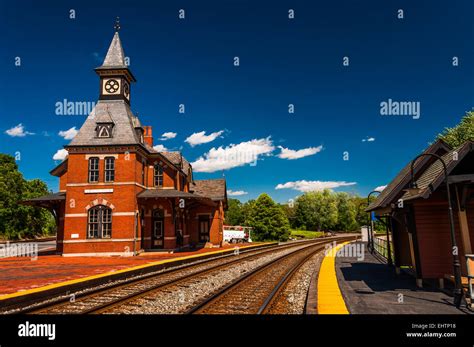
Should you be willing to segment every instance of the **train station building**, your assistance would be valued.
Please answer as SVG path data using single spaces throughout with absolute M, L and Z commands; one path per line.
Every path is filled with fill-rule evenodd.
M 59 178 L 59 192 L 23 202 L 30 205 L 49 209 L 55 216 L 57 223 L 57 250 L 65 256 L 80 255 L 127 255 L 146 250 L 165 250 L 202 245 L 220 245 L 223 238 L 224 213 L 227 207 L 226 183 L 224 179 L 204 180 L 194 180 L 192 165 L 178 152 L 160 151 L 154 150 L 152 126 L 142 126 L 138 117 L 131 112 L 132 86 L 136 79 L 127 65 L 117 27 L 116 31 L 102 65 L 94 70 L 100 78 L 99 100 L 74 138 L 65 148 L 68 152 L 67 158 L 52 170 L 51 174 Z
M 387 186 L 366 211 L 374 211 L 377 216 L 386 221 L 391 232 L 394 257 L 394 264 L 399 271 L 402 267 L 415 276 L 420 287 L 424 281 L 436 282 L 443 287 L 447 281 L 454 281 L 454 263 L 453 252 L 457 252 L 463 278 L 467 276 L 466 255 L 473 254 L 474 238 L 474 142 L 468 141 L 456 148 L 452 148 L 442 140 L 438 140 L 429 146 L 413 164 L 409 162 Z M 454 239 L 457 249 L 453 248 L 446 181 L 442 160 L 446 165 L 453 213 Z

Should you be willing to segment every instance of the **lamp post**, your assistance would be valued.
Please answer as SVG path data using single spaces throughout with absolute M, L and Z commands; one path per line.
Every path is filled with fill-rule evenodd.
M 369 212 L 368 215 L 369 221 L 368 225 L 369 231 L 368 236 L 369 234 L 369 242 L 368 247 L 370 252 L 373 253 L 374 249 L 374 244 L 373 237 L 374 239 L 373 232 L 373 222 L 371 216 L 371 212 Z M 371 205 L 370 204 L 370 199 L 371 195 L 376 193 L 380 195 L 380 191 L 374 190 L 369 193 L 367 199 L 367 206 Z
M 457 244 L 455 235 L 455 231 L 453 213 L 448 176 L 447 167 L 445 161 L 438 155 L 431 153 L 422 153 L 416 157 L 412 160 L 410 170 L 411 175 L 410 188 L 407 190 L 411 193 L 418 193 L 419 189 L 416 182 L 414 178 L 414 165 L 417 159 L 423 156 L 430 156 L 435 158 L 441 162 L 443 166 L 443 170 L 445 178 L 445 182 L 447 191 L 448 207 L 449 218 L 450 226 L 450 233 L 452 248 L 453 258 L 454 276 L 455 280 L 454 299 L 454 303 L 457 308 L 459 308 L 461 304 L 462 298 L 462 292 L 461 271 Z
M 391 266 L 393 265 L 392 254 L 391 255 L 390 233 L 389 218 L 386 218 L 386 224 L 385 222 L 386 232 L 386 239 L 387 257 L 387 262 L 389 266 Z

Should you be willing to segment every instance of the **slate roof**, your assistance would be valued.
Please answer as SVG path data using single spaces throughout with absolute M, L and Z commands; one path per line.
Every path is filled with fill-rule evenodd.
M 54 193 L 39 197 L 30 199 L 26 201 L 44 201 L 61 200 L 65 200 L 66 193 L 64 192 L 56 192 L 58 193 Z
M 190 163 L 182 156 L 180 152 L 158 152 L 146 143 L 140 142 L 140 137 L 137 133 L 136 128 L 143 128 L 139 118 L 133 114 L 128 103 L 123 100 L 99 100 L 98 102 L 74 138 L 65 148 L 77 146 L 120 145 L 140 145 L 145 148 L 151 153 L 158 153 L 187 176 L 191 167 Z M 116 32 L 113 38 L 102 66 L 96 68 L 96 70 L 119 69 L 128 69 L 125 63 L 125 56 L 118 32 Z M 99 123 L 113 123 L 112 137 L 108 138 L 98 138 L 96 129 Z
M 187 175 L 189 171 L 190 165 L 190 163 L 182 156 L 181 152 L 179 152 L 161 151 L 163 152 L 158 152 L 167 158 L 172 163 L 179 168 Z
M 369 205 L 366 211 L 370 211 L 386 207 L 399 198 L 410 182 L 410 166 L 411 162 L 409 162 L 397 175 L 377 197 L 376 200 Z M 442 140 L 437 140 L 423 151 L 423 153 L 433 153 L 441 151 L 447 152 L 452 149 Z M 429 157 L 425 156 L 416 161 L 413 172 L 418 173 L 422 167 L 426 165 L 430 161 Z
M 140 144 L 140 140 L 136 133 L 135 128 L 134 116 L 128 104 L 123 100 L 100 100 L 96 105 L 72 141 L 65 147 L 78 146 L 113 145 L 127 145 Z M 115 125 L 112 134 L 112 138 L 98 138 L 96 132 L 97 123 L 102 121 L 107 114 Z
M 125 63 L 125 56 L 118 32 L 116 32 L 109 47 L 107 54 L 102 65 L 99 69 L 104 68 L 128 68 Z
M 132 123 L 135 129 L 136 128 L 142 128 L 142 125 L 138 117 L 133 115 L 132 118 Z
M 66 192 L 56 192 L 58 193 L 54 193 L 39 197 L 21 201 L 20 203 L 24 205 L 48 207 L 54 206 L 63 201 L 65 201 L 66 196 Z
M 66 156 L 66 159 L 59 164 L 53 169 L 50 172 L 51 175 L 59 177 L 65 172 L 67 171 L 68 165 L 68 159 Z
M 214 200 L 227 200 L 226 187 L 226 183 L 225 179 L 209 179 L 207 180 L 195 180 L 190 186 L 190 190 L 194 193 L 199 195 L 208 197 Z
M 110 113 L 109 107 L 106 105 L 105 109 L 103 108 L 97 110 L 95 117 L 95 121 L 97 124 L 102 123 L 114 123 L 112 117 Z
M 426 198 L 440 186 L 445 181 L 443 165 L 438 159 L 428 167 L 426 169 L 416 181 L 417 186 L 419 190 L 417 194 L 412 195 L 408 192 L 405 192 L 401 199 L 406 201 L 418 198 Z M 441 157 L 446 164 L 448 173 L 448 176 L 453 169 L 457 166 L 468 153 L 474 150 L 474 142 L 468 141 L 459 147 L 450 151 L 442 156 Z
M 202 196 L 173 189 L 147 189 L 137 194 L 137 197 L 142 198 L 175 198 L 173 197 L 182 198 L 204 198 Z

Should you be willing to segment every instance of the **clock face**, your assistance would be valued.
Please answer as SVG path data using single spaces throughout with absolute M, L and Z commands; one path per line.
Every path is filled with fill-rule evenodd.
M 128 83 L 125 83 L 123 89 L 124 96 L 128 99 L 129 97 L 130 91 Z
M 118 81 L 114 79 L 109 79 L 105 84 L 105 89 L 107 92 L 112 94 L 117 92 L 120 86 Z

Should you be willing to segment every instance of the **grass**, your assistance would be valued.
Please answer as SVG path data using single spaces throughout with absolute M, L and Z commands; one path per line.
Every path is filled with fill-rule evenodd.
M 324 232 L 313 231 L 299 230 L 291 229 L 291 232 L 290 237 L 296 239 L 310 239 L 322 237 L 324 236 Z

